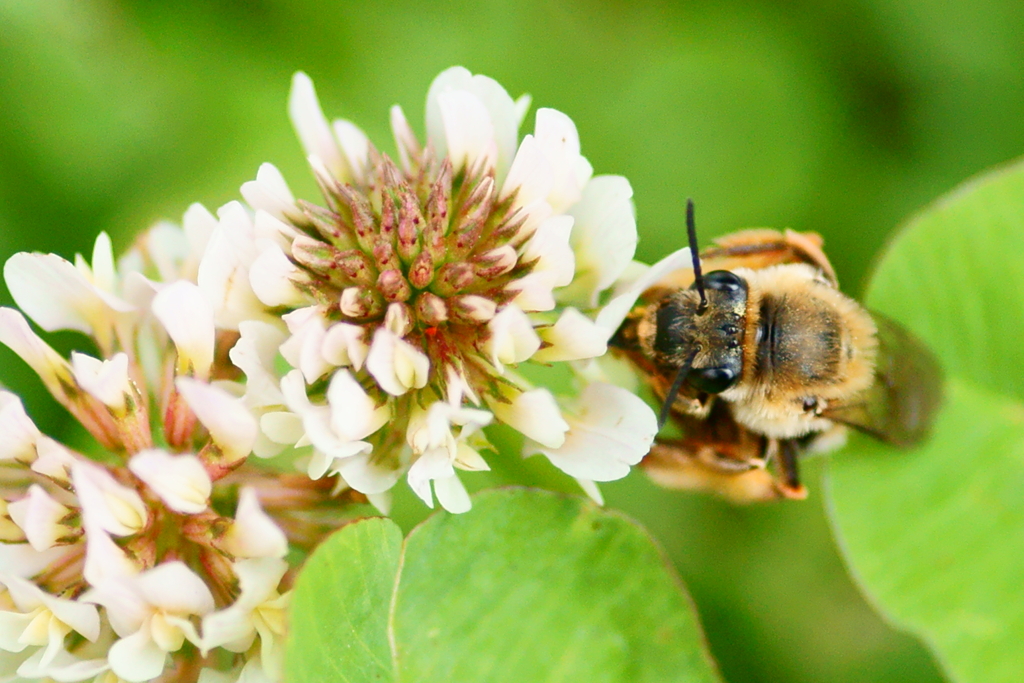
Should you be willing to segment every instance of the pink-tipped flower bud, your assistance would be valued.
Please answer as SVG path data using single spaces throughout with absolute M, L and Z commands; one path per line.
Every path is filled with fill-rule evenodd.
M 375 296 L 373 291 L 364 287 L 348 287 L 342 291 L 339 303 L 340 312 L 348 318 L 357 319 L 365 319 L 379 316 L 383 311 L 383 302 Z
M 428 251 L 422 251 L 414 260 L 409 269 L 409 280 L 413 287 L 423 290 L 430 285 L 434 278 L 434 262 Z
M 401 265 L 394 248 L 391 243 L 384 241 L 380 241 L 373 249 L 373 256 L 378 269 L 382 271 L 392 269 L 399 269 Z
M 511 271 L 516 265 L 518 261 L 518 256 L 515 249 L 507 244 L 483 253 L 475 262 L 477 276 L 488 281 L 492 280 Z
M 449 300 L 452 317 L 456 321 L 471 324 L 479 324 L 489 322 L 495 315 L 497 306 L 495 302 L 485 297 L 474 295 L 466 295 L 453 298 Z
M 407 335 L 412 328 L 412 317 L 410 309 L 406 304 L 400 303 L 393 303 L 388 306 L 384 321 L 385 327 L 399 337 L 403 337 Z
M 463 290 L 473 283 L 475 278 L 474 269 L 470 264 L 463 262 L 446 263 L 439 271 L 435 289 L 441 296 L 450 296 Z
M 391 302 L 403 302 L 408 300 L 411 295 L 412 289 L 408 282 L 399 270 L 395 269 L 383 271 L 378 278 L 377 283 L 377 288 L 386 301 Z
M 428 325 L 436 325 L 448 320 L 449 315 L 448 306 L 443 298 L 429 292 L 424 292 L 417 298 L 415 310 L 417 318 Z
M 414 195 L 409 196 L 403 196 L 399 214 L 397 245 L 398 252 L 403 261 L 409 262 L 416 258 L 422 246 L 421 237 L 424 224 L 424 219 L 420 211 L 419 204 Z

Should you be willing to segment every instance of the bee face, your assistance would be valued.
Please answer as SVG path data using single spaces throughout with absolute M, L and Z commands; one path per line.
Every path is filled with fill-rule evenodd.
M 695 286 L 670 296 L 652 308 L 653 322 L 647 326 L 651 332 L 643 342 L 651 356 L 664 365 L 679 368 L 689 365 L 686 381 L 693 388 L 709 394 L 716 394 L 726 391 L 738 381 L 743 373 L 743 345 L 745 333 L 748 290 L 746 281 L 730 271 L 722 270 L 709 273 L 703 279 L 707 302 L 703 306 Z

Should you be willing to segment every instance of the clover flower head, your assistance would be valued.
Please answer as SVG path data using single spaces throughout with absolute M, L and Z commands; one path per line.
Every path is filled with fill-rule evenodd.
M 245 293 L 223 287 L 212 290 L 220 320 L 265 320 L 277 314 L 285 325 L 241 325 L 236 363 L 248 376 L 247 404 L 259 415 L 264 438 L 281 446 L 312 446 L 309 475 L 338 474 L 350 485 L 386 506 L 385 492 L 405 473 L 413 490 L 431 507 L 434 495 L 451 512 L 469 509 L 469 499 L 455 471 L 487 468 L 479 452 L 491 449 L 480 428 L 496 419 L 522 432 L 559 467 L 569 460 L 554 453 L 578 443 L 558 397 L 524 379 L 520 364 L 582 361 L 604 354 L 610 332 L 595 319 L 610 287 L 632 261 L 637 236 L 629 183 L 619 176 L 594 176 L 571 119 L 554 109 L 538 109 L 533 132 L 519 139 L 517 130 L 529 106 L 528 99 L 513 100 L 497 82 L 456 66 L 437 76 L 426 96 L 426 141 L 420 142 L 397 105 L 390 111 L 397 159 L 380 152 L 355 125 L 343 119 L 329 123 L 320 108 L 310 79 L 300 72 L 294 78 L 289 111 L 322 194 L 319 204 L 296 199 L 278 170 L 267 163 L 241 191 L 253 211 L 232 208 L 233 238 L 214 236 L 200 266 L 200 281 L 248 283 Z M 649 408 L 624 398 L 615 405 L 637 418 L 625 470 L 647 451 L 657 427 Z M 562 468 L 586 473 L 588 481 L 622 477 L 624 469 L 598 456 L 589 468 Z M 273 386 L 275 350 L 292 368 Z M 608 386 L 605 393 L 627 392 Z

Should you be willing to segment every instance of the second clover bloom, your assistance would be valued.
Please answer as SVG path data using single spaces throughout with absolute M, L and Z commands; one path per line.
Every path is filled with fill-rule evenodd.
M 310 475 L 339 474 L 349 486 L 377 497 L 406 472 L 415 492 L 432 506 L 431 481 L 440 503 L 454 512 L 468 509 L 468 499 L 454 469 L 486 469 L 479 451 L 490 446 L 480 428 L 495 419 L 516 428 L 568 473 L 586 472 L 586 482 L 619 478 L 647 451 L 656 430 L 654 415 L 641 401 L 612 400 L 628 424 L 636 426 L 635 445 L 621 460 L 608 459 L 600 448 L 591 464 L 580 451 L 569 468 L 558 454 L 582 422 L 563 417 L 560 398 L 524 379 L 516 366 L 533 361 L 546 364 L 584 360 L 604 354 L 609 331 L 595 320 L 611 286 L 632 261 L 637 236 L 629 182 L 618 176 L 593 177 L 591 165 L 581 154 L 576 127 L 566 115 L 548 108 L 537 111 L 533 133 L 517 137 L 529 99 L 513 100 L 497 82 L 455 66 L 439 75 L 429 89 L 426 105 L 426 141 L 420 143 L 397 105 L 390 113 L 398 159 L 380 153 L 357 127 L 346 121 L 327 122 L 308 77 L 299 72 L 294 79 L 289 110 L 324 199 L 318 203 L 296 200 L 278 170 L 267 163 L 241 190 L 255 214 L 226 206 L 199 269 L 199 283 L 214 300 L 218 321 L 241 332 L 235 363 L 249 376 L 247 404 L 259 414 L 266 442 L 313 447 Z M 282 377 L 279 391 L 267 387 L 267 375 L 282 375 L 273 364 L 273 344 L 294 371 Z M 588 431 L 587 441 L 600 446 L 605 431 Z M 609 385 L 603 390 L 611 399 L 626 391 Z

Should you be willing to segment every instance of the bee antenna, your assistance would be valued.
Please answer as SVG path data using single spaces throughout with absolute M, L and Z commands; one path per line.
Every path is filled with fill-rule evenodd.
M 696 355 L 696 348 L 689 356 L 683 365 L 678 371 L 668 392 L 659 414 L 658 421 L 659 432 L 666 422 L 670 413 L 676 397 L 681 389 L 692 366 L 693 361 Z
M 687 199 L 686 220 L 689 245 L 691 252 L 695 282 L 694 282 L 700 297 L 700 302 L 697 308 L 697 314 L 703 314 L 706 310 L 708 305 L 703 284 L 703 279 L 696 234 L 694 211 L 694 203 L 692 199 Z

